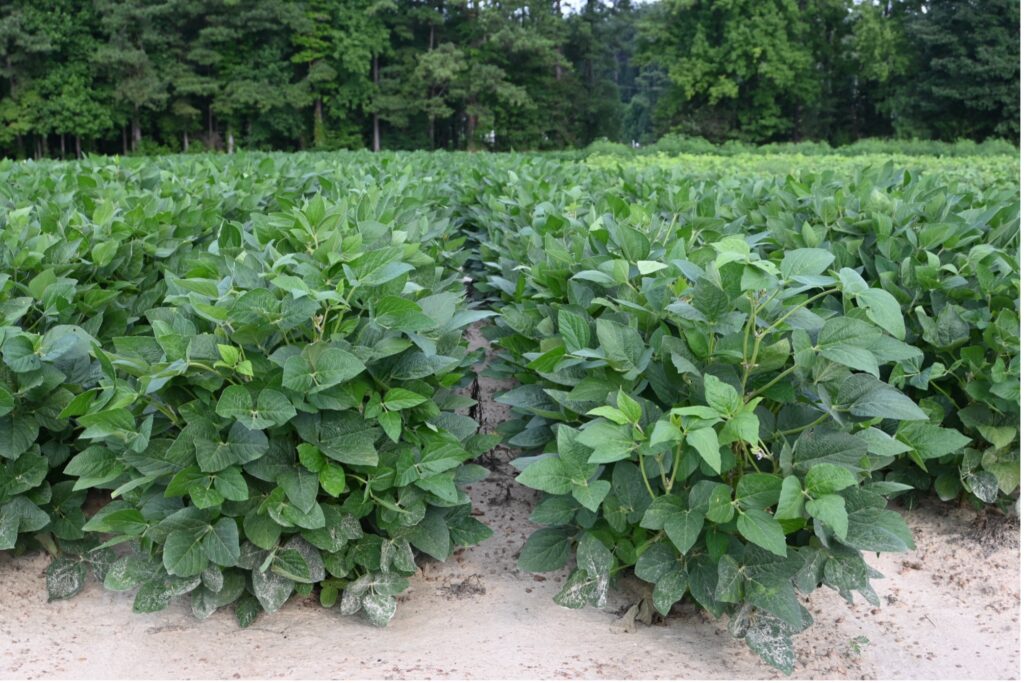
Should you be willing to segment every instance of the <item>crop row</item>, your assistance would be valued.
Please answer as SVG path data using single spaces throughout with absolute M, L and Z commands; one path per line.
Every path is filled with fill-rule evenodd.
M 46 576 L 51 598 L 74 596 L 92 572 L 111 590 L 136 589 L 135 609 L 151 612 L 186 594 L 199 618 L 232 604 L 243 626 L 297 592 L 386 624 L 420 553 L 441 560 L 490 534 L 474 517 L 465 487 L 488 473 L 472 461 L 502 439 L 519 451 L 520 482 L 546 493 L 530 519 L 539 526 L 520 554 L 523 570 L 548 571 L 576 564 L 557 601 L 571 607 L 602 603 L 616 574 L 628 570 L 652 585 L 647 605 L 664 614 L 687 595 L 713 615 L 730 614 L 732 631 L 775 667 L 792 668 L 791 636 L 811 623 L 796 595 L 824 585 L 876 601 L 862 554 L 913 547 L 908 529 L 886 500 L 927 494 L 1008 508 L 1019 487 L 1018 179 L 994 164 L 958 180 L 956 170 L 907 172 L 889 165 L 776 175 L 737 162 L 728 168 L 574 162 L 539 156 L 345 154 L 170 158 L 0 165 L 0 550 L 44 546 L 55 558 Z M 481 323 L 497 354 L 492 371 L 518 381 L 502 398 L 516 414 L 497 435 L 480 434 L 465 391 L 481 354 L 468 352 L 464 331 Z

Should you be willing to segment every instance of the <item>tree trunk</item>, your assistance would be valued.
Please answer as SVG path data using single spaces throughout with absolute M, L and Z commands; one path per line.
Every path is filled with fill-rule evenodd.
M 81 159 L 82 157 L 81 144 L 81 140 L 80 136 L 76 134 L 74 137 L 75 141 L 75 148 L 76 158 Z
M 430 150 L 435 150 L 435 120 L 432 115 L 428 117 L 428 135 Z
M 208 135 L 211 146 L 213 141 L 214 135 L 214 126 L 212 106 L 211 104 L 208 108 Z
M 187 131 L 183 131 L 183 150 L 186 154 L 189 150 L 189 136 Z
M 375 106 L 372 117 L 373 135 L 373 152 L 380 152 L 380 125 L 379 114 Z M 373 79 L 375 94 L 379 89 L 380 78 L 379 67 L 379 56 L 374 53 L 373 60 Z
M 324 145 L 323 112 L 323 98 L 317 97 L 314 103 L 314 117 L 313 140 L 314 148 L 318 148 Z
M 227 154 L 234 154 L 234 137 L 232 129 L 229 127 L 227 130 Z
M 42 157 L 49 157 L 48 135 L 44 134 L 41 139 Z
M 478 121 L 478 116 L 471 114 L 467 114 L 467 151 L 477 151 L 475 133 Z
M 136 105 L 133 109 L 133 114 L 131 122 L 132 133 L 131 142 L 131 148 L 132 152 L 138 151 L 141 140 L 141 128 L 139 120 L 139 115 L 138 108 Z
M 66 149 L 65 134 L 61 132 L 60 137 L 60 141 L 61 159 L 64 159 L 66 156 Z
M 122 145 L 123 155 L 128 155 L 128 141 L 126 128 L 123 125 L 122 130 Z

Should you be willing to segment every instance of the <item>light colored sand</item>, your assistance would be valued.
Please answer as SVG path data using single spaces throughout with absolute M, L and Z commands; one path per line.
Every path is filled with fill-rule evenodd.
M 239 630 L 231 613 L 221 611 L 203 623 L 195 620 L 183 600 L 161 613 L 141 615 L 131 613 L 131 595 L 106 592 L 94 583 L 71 601 L 47 604 L 42 576 L 47 560 L 38 555 L 14 559 L 0 555 L 0 678 L 645 678 L 780 678 L 725 632 L 725 622 L 712 622 L 688 607 L 673 613 L 665 623 L 625 632 L 617 619 L 636 595 L 628 583 L 617 588 L 605 609 L 566 610 L 551 602 L 562 576 L 524 574 L 515 568 L 515 556 L 530 530 L 523 526 L 533 500 L 531 492 L 512 484 L 507 453 L 498 450 L 492 478 L 473 487 L 471 495 L 496 535 L 481 545 L 461 552 L 447 564 L 429 563 L 413 579 L 391 626 L 382 630 L 319 607 L 315 600 L 295 598 L 278 614 L 262 617 L 248 630 Z M 807 602 L 817 624 L 796 638 L 799 663 L 795 678 L 870 679 L 1017 679 L 1020 675 L 1019 618 L 1019 527 L 991 520 L 984 528 L 971 512 L 929 507 L 907 514 L 919 548 L 905 555 L 885 555 L 870 562 L 887 577 L 874 583 L 883 606 L 848 605 L 832 591 L 820 590 Z M 503 417 L 496 405 L 485 403 L 481 419 L 491 428 Z M 495 382 L 482 379 L 482 397 L 494 393 Z

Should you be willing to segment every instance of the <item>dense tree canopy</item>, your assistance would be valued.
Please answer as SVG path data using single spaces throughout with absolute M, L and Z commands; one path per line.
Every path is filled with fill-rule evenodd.
M 1011 0 L 882 0 L 391 0 L 7 0 L 0 4 L 0 154 L 8 156 L 70 156 L 88 151 L 117 152 L 325 148 L 555 149 L 587 145 L 596 139 L 648 143 L 667 133 L 752 142 L 815 140 L 843 143 L 869 136 L 981 139 L 1019 136 L 1019 5 Z

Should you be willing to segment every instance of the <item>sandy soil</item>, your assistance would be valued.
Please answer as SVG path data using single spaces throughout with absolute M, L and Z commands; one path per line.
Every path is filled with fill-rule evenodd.
M 525 574 L 515 567 L 515 556 L 531 529 L 523 525 L 533 501 L 533 493 L 511 483 L 510 454 L 500 449 L 491 454 L 492 477 L 472 487 L 471 495 L 495 534 L 486 543 L 460 552 L 449 563 L 427 563 L 413 579 L 393 621 L 385 630 L 319 607 L 315 599 L 294 599 L 275 615 L 261 617 L 250 629 L 239 630 L 231 613 L 223 611 L 200 623 L 182 600 L 160 614 L 132 614 L 131 595 L 107 592 L 94 583 L 73 600 L 47 604 L 43 579 L 46 560 L 40 555 L 0 560 L 0 678 L 395 678 L 632 678 L 753 679 L 782 677 L 727 634 L 725 621 L 712 621 L 690 608 L 678 609 L 663 623 L 626 628 L 620 617 L 637 598 L 636 585 L 620 583 L 604 609 L 567 610 L 552 603 L 562 576 Z M 919 547 L 913 553 L 877 557 L 871 563 L 887 577 L 874 583 L 883 605 L 877 609 L 860 600 L 852 606 L 830 591 L 820 590 L 807 602 L 817 624 L 796 638 L 799 663 L 794 679 L 1017 679 L 1020 675 L 1019 614 L 1019 526 L 957 509 L 929 507 L 907 513 Z M 481 378 L 482 422 L 491 429 L 504 418 L 499 406 L 485 400 L 499 388 L 495 381 Z

